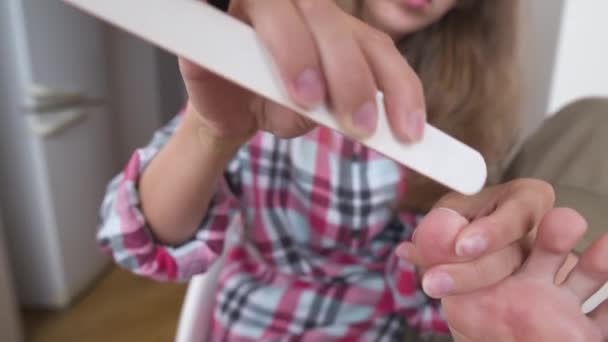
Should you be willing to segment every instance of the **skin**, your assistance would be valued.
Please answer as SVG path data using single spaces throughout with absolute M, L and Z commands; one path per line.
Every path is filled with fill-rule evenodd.
M 384 91 L 389 122 L 397 138 L 406 141 L 415 141 L 421 138 L 426 117 L 424 98 L 420 81 L 396 48 L 390 36 L 350 15 L 332 1 L 296 0 L 233 0 L 229 11 L 231 15 L 252 25 L 275 59 L 289 95 L 298 104 L 304 107 L 312 107 L 328 100 L 341 125 L 352 135 L 362 137 L 373 133 L 376 123 L 375 95 L 378 88 Z M 169 244 L 178 244 L 190 238 L 204 215 L 219 178 L 226 164 L 242 144 L 258 130 L 264 130 L 285 138 L 302 135 L 314 128 L 314 124 L 291 111 L 254 95 L 180 58 L 180 68 L 189 96 L 189 101 L 182 125 L 145 171 L 139 184 L 143 210 L 157 239 Z
M 331 1 L 297 0 L 232 0 L 229 14 L 252 25 L 275 59 L 288 93 L 297 104 L 308 108 L 327 101 L 343 127 L 353 136 L 366 136 L 375 130 L 376 114 L 372 104 L 377 88 L 385 91 L 388 119 L 395 136 L 407 143 L 421 138 L 425 119 L 424 97 L 419 80 L 392 42 L 438 20 L 455 4 L 456 0 L 435 0 L 422 9 L 413 9 L 396 0 L 364 1 L 360 15 L 369 25 L 350 15 Z M 521 266 L 529 252 L 535 230 L 553 210 L 553 193 L 550 186 L 540 181 L 521 180 L 482 191 L 479 195 L 471 197 L 448 195 L 437 206 L 452 209 L 433 211 L 418 230 L 413 244 L 403 243 L 397 253 L 422 266 L 424 289 L 431 295 L 443 298 L 445 308 L 465 308 L 472 316 L 446 311 L 455 336 L 462 341 L 502 340 L 487 337 L 502 336 L 505 342 L 527 322 L 534 322 L 534 329 L 551 334 L 556 332 L 538 320 L 524 321 L 516 319 L 507 320 L 503 329 L 479 333 L 478 322 L 490 328 L 507 318 L 519 317 L 494 308 L 483 298 L 497 298 L 497 309 L 508 307 L 514 298 L 536 298 L 538 304 L 567 301 L 564 291 L 549 291 L 550 285 L 527 287 L 535 272 L 527 272 L 528 277 L 512 275 Z M 287 109 L 266 101 L 213 75 L 182 58 L 180 68 L 189 96 L 189 102 L 180 127 L 143 173 L 139 186 L 143 210 L 157 239 L 165 244 L 178 245 L 191 237 L 202 219 L 223 170 L 240 146 L 259 130 L 265 130 L 285 138 L 296 137 L 313 129 L 315 125 Z M 550 312 L 557 318 L 571 322 L 575 331 L 591 334 L 601 321 L 607 326 L 608 310 L 604 304 L 591 320 L 575 310 L 575 305 L 563 305 Z M 451 286 L 440 294 L 436 275 L 439 271 L 451 278 Z M 548 233 L 536 245 L 549 244 L 559 236 L 557 229 L 547 229 Z M 592 256 L 607 249 L 603 241 L 593 251 Z M 472 235 L 481 236 L 482 244 L 466 239 Z M 582 256 L 592 265 L 600 258 Z M 569 245 L 565 244 L 559 253 L 566 253 Z M 546 314 L 530 310 L 539 317 Z M 535 260 L 544 260 L 541 252 Z M 491 315 L 483 314 L 489 307 Z
M 394 39 L 399 39 L 406 35 L 416 32 L 437 21 L 451 9 L 456 4 L 457 0 L 439 0 L 429 1 L 423 8 L 419 9 L 408 7 L 408 0 L 382 0 L 378 1 L 362 1 L 362 16 L 365 21 L 376 28 L 386 33 Z
M 434 288 L 425 282 L 443 272 L 451 273 L 448 269 L 455 266 L 444 261 L 453 257 L 453 251 L 459 235 L 475 224 L 491 217 L 494 213 L 470 221 L 455 211 L 440 209 L 433 210 L 420 224 L 413 244 L 407 248 L 407 259 L 429 268 L 423 281 L 426 291 L 436 297 L 441 297 L 445 316 L 455 340 L 460 342 L 483 341 L 580 341 L 599 342 L 608 340 L 608 299 L 587 315 L 581 311 L 581 305 L 608 280 L 608 233 L 596 240 L 577 258 L 572 257 L 571 250 L 587 229 L 585 220 L 575 211 L 565 208 L 552 208 L 545 213 L 538 224 L 538 234 L 526 261 L 520 268 L 521 252 L 506 253 L 502 259 L 503 263 L 513 267 L 514 273 L 508 277 L 473 291 L 463 291 L 461 281 L 467 282 L 465 277 L 455 278 L 448 294 L 437 292 L 438 288 Z M 469 279 L 480 278 L 484 279 L 493 278 L 501 264 L 489 262 L 488 256 L 476 260 L 476 269 L 461 274 Z M 435 243 L 439 251 L 424 247 Z

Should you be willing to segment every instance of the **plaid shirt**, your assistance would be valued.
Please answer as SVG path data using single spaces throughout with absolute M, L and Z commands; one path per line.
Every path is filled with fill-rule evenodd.
M 206 271 L 222 253 L 227 228 L 230 222 L 241 222 L 243 241 L 229 251 L 221 272 L 213 325 L 213 340 L 243 341 L 292 340 L 321 341 L 393 341 L 399 338 L 407 325 L 423 333 L 448 331 L 437 302 L 427 298 L 419 288 L 414 268 L 395 257 L 393 250 L 400 241 L 409 239 L 419 217 L 412 214 L 395 214 L 395 203 L 406 191 L 406 171 L 396 163 L 326 128 L 318 128 L 304 136 L 284 141 L 268 133 L 260 132 L 247 144 L 242 147 L 227 167 L 206 215 L 197 232 L 190 241 L 178 247 L 165 246 L 155 240 L 141 211 L 137 188 L 138 180 L 146 166 L 171 136 L 180 120 L 179 116 L 156 133 L 150 145 L 136 151 L 123 172 L 110 183 L 101 211 L 102 221 L 98 234 L 98 242 L 121 265 L 138 274 L 165 281 L 181 281 Z

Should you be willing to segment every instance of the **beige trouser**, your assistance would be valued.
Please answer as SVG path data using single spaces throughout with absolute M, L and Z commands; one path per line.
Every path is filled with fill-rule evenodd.
M 525 142 L 505 173 L 504 181 L 522 177 L 542 179 L 552 184 L 556 192 L 556 205 L 574 208 L 587 219 L 590 228 L 575 250 L 580 252 L 592 241 L 608 230 L 608 98 L 590 98 L 577 101 L 565 107 L 543 123 L 542 127 Z M 409 331 L 404 341 L 413 342 L 445 342 L 452 341 L 451 337 L 439 336 L 420 337 Z

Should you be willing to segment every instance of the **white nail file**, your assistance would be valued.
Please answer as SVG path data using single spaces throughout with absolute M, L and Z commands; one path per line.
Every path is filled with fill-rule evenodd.
M 287 107 L 321 124 L 344 134 L 326 105 L 311 111 L 305 110 L 291 101 L 276 70 L 273 60 L 258 39 L 254 30 L 249 26 L 217 10 L 204 2 L 196 0 L 63 0 L 76 7 L 175 54 L 182 56 L 223 77 L 262 96 Z M 483 157 L 476 151 L 432 126 L 427 124 L 423 141 L 410 145 L 398 142 L 394 137 L 387 123 L 381 92 L 379 98 L 379 124 L 374 135 L 360 142 L 410 168 L 456 191 L 466 194 L 476 193 L 482 188 L 486 180 L 487 170 Z

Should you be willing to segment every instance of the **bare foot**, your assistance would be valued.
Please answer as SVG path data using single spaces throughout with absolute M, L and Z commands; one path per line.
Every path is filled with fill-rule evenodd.
M 578 214 L 568 209 L 554 209 L 545 216 L 541 224 L 535 245 L 527 261 L 518 272 L 495 285 L 468 294 L 445 297 L 442 301 L 445 315 L 455 338 L 458 342 L 479 341 L 534 341 L 571 342 L 580 341 L 591 342 L 608 341 L 608 299 L 599 305 L 594 311 L 586 316 L 581 309 L 581 304 L 603 285 L 608 279 L 608 234 L 597 240 L 580 256 L 575 267 L 561 284 L 556 284 L 556 276 L 573 247 L 583 234 L 586 228 L 586 223 Z

